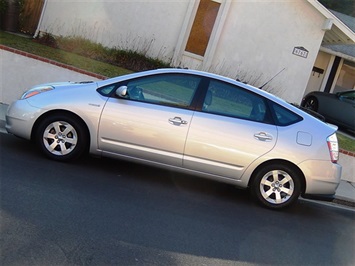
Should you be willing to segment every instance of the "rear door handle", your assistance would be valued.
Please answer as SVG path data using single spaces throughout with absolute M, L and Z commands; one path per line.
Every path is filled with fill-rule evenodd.
M 177 125 L 184 125 L 188 123 L 188 122 L 184 120 L 180 117 L 173 117 L 175 118 L 170 118 L 169 121 L 170 124 Z
M 255 133 L 254 136 L 255 139 L 262 141 L 269 142 L 273 139 L 272 135 L 269 134 L 265 132 L 258 132 L 260 133 Z

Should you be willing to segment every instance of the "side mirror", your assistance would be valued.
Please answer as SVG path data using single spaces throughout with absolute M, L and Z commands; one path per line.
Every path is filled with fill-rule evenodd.
M 127 86 L 121 86 L 115 90 L 117 91 L 115 92 L 117 96 L 121 97 L 125 97 L 127 94 Z

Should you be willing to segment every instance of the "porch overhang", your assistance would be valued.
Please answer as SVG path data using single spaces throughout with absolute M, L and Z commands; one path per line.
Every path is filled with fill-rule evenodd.
M 310 4 L 316 8 L 324 17 L 324 23 L 322 28 L 325 32 L 324 37 L 322 41 L 322 45 L 348 44 L 355 44 L 355 33 L 338 18 L 326 8 L 316 0 L 307 0 Z
M 324 37 L 322 41 L 322 45 L 326 45 L 345 44 L 355 44 L 355 36 L 351 36 L 351 35 L 355 35 L 354 33 L 347 35 L 349 34 L 345 34 L 343 30 L 334 24 L 333 25 L 331 29 L 326 31 Z

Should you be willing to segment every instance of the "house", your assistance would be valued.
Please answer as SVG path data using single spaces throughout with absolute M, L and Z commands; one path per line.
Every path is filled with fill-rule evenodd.
M 328 92 L 336 92 L 355 89 L 355 44 L 342 44 L 337 43 L 333 44 L 331 43 L 325 43 L 321 46 L 306 89 L 306 93 L 314 90 L 318 90 Z M 340 13 L 335 11 L 330 11 L 354 32 L 355 30 L 355 18 Z
M 67 1 L 43 0 L 43 7 L 36 33 L 44 32 L 65 36 L 81 36 L 110 47 L 133 50 L 169 63 L 175 67 L 185 67 L 217 73 L 247 82 L 256 86 L 267 84 L 262 88 L 290 102 L 299 103 L 306 92 L 314 90 L 321 90 L 330 92 L 354 88 L 355 80 L 354 68 L 355 57 L 354 53 L 348 53 L 340 49 L 354 49 L 355 41 L 355 31 L 343 22 L 341 15 L 333 13 L 315 0 L 281 0 L 277 1 L 267 0 L 196 0 L 159 1 L 155 0 L 133 1 L 129 0 L 113 1 Z

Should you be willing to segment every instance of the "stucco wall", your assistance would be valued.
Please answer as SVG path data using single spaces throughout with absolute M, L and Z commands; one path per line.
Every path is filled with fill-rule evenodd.
M 316 91 L 320 90 L 323 91 L 329 76 L 330 70 L 331 67 L 334 60 L 334 56 L 331 55 L 324 52 L 320 51 L 315 62 L 314 66 L 324 71 L 323 73 L 319 73 L 312 71 L 304 94 L 306 94 L 312 91 Z
M 228 11 L 220 34 L 217 39 L 212 40 L 216 48 L 208 59 L 211 64 L 187 64 L 182 67 L 196 68 L 217 73 L 246 81 L 258 87 L 271 78 L 281 70 L 286 68 L 280 75 L 267 85 L 265 89 L 290 102 L 300 103 L 303 95 L 324 34 L 322 27 L 325 18 L 310 4 L 305 0 L 253 1 L 235 0 L 228 3 Z M 192 2 L 188 0 L 160 1 L 155 0 L 85 1 L 72 0 L 68 1 L 48 0 L 41 25 L 40 30 L 58 35 L 73 35 L 86 37 L 110 47 L 116 47 L 140 51 L 151 57 L 157 57 L 167 62 L 171 62 L 182 35 L 188 36 L 190 29 L 182 30 L 189 19 L 187 15 Z M 308 58 L 303 58 L 292 54 L 293 48 L 300 46 L 305 47 L 309 51 Z
M 53 33 L 54 35 L 73 36 L 82 36 L 103 44 L 109 47 L 117 47 L 123 49 L 128 49 L 145 53 L 151 57 L 158 57 L 165 61 L 170 62 L 174 52 L 175 47 L 189 2 L 188 0 L 163 1 L 151 0 L 138 0 L 100 1 L 96 0 L 86 1 L 71 0 L 67 1 L 48 0 L 46 5 L 44 14 L 40 29 L 41 31 Z
M 233 1 L 223 30 L 229 34 L 222 34 L 217 47 L 213 65 L 221 68 L 217 72 L 235 72 L 237 77 L 259 87 L 277 73 L 285 68 L 282 73 L 264 88 L 269 91 L 291 102 L 300 102 L 307 84 L 309 76 L 318 52 L 324 33 L 321 29 L 324 19 L 307 1 Z M 307 59 L 292 54 L 294 48 L 300 46 L 305 48 L 309 51 Z

